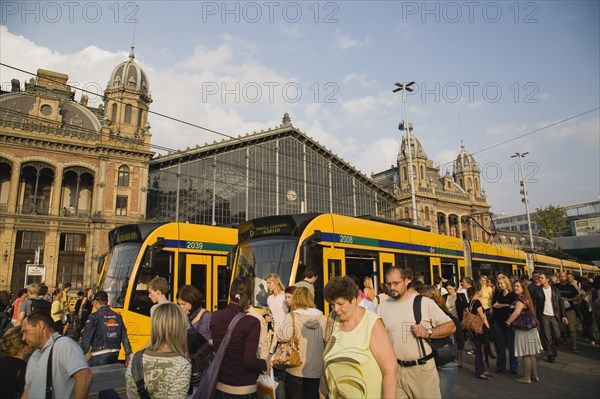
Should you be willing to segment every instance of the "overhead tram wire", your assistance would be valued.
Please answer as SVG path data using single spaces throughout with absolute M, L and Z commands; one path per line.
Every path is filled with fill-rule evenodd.
M 522 138 L 539 132 L 561 124 L 580 117 L 589 113 L 591 113 L 600 109 L 600 107 L 596 107 L 591 109 L 555 122 L 542 127 L 531 131 L 497 143 L 471 153 L 473 155 L 481 153 L 494 148 L 511 142 Z M 446 166 L 452 164 L 452 162 L 448 162 L 440 165 L 440 167 Z
M 229 139 L 242 142 L 242 137 L 237 137 L 208 128 L 174 117 L 147 109 L 148 113 L 192 127 L 216 134 Z M 179 150 L 154 144 L 150 144 L 150 147 L 159 150 L 175 154 L 183 152 L 183 150 Z M 0 62 L 0 65 L 29 75 L 37 77 L 37 73 L 35 73 Z M 97 93 L 81 88 L 71 86 L 67 86 L 73 89 L 102 98 L 103 96 Z M 271 152 L 277 152 L 277 150 L 268 147 L 258 142 L 255 146 Z M 367 175 L 352 166 L 348 164 L 354 169 L 369 179 Z M 307 160 L 307 164 L 319 166 L 316 162 L 312 162 Z M 114 103 L 125 104 L 125 103 L 113 98 Z M 56 80 L 47 77 L 48 80 L 58 83 L 63 83 Z M 290 155 L 280 153 L 280 156 L 293 157 Z M 142 109 L 142 108 L 136 105 L 132 105 L 133 108 Z M 325 149 L 333 154 L 333 151 Z M 79 126 L 78 130 L 82 130 Z M 132 139 L 132 144 L 135 143 Z M 123 141 L 125 138 L 121 138 Z
M 533 134 L 564 123 L 600 109 L 600 107 L 596 107 L 591 109 L 566 118 L 542 127 L 489 146 L 471 153 L 472 155 L 479 154 L 483 152 Z M 154 111 L 147 110 L 148 113 L 174 121 L 185 125 L 203 130 L 234 140 L 243 140 L 239 137 L 236 137 L 208 128 L 174 117 Z M 150 147 L 176 154 L 184 150 L 178 150 L 150 143 Z M 2 66 L 37 77 L 37 74 L 0 62 L 0 66 Z M 100 94 L 81 88 L 69 86 L 70 88 L 99 97 L 103 97 Z M 256 146 L 266 150 L 276 152 L 276 150 L 266 147 L 259 143 Z M 452 162 L 448 162 L 440 165 L 440 167 L 446 166 L 452 164 Z M 134 105 L 133 108 L 142 109 Z M 114 100 L 115 102 L 123 104 L 124 103 Z M 317 164 L 311 161 L 311 164 Z M 365 173 L 358 171 L 362 174 Z

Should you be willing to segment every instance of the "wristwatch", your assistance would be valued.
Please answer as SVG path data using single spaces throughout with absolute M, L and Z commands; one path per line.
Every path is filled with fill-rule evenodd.
M 429 328 L 427 329 L 428 337 L 426 338 L 430 339 L 433 331 L 431 330 L 433 329 Z

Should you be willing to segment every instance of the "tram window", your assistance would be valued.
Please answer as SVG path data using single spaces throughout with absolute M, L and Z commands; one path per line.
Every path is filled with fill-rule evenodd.
M 404 268 L 410 268 L 413 270 L 414 278 L 415 280 L 418 276 L 422 275 L 426 284 L 432 284 L 432 275 L 431 277 L 429 258 L 425 256 L 406 254 L 395 254 L 395 262 L 397 267 Z
M 206 288 L 207 278 L 207 264 L 192 264 L 190 269 L 191 273 L 190 280 L 190 284 L 194 286 L 199 289 L 202 294 L 203 298 L 201 302 L 202 307 L 206 309 L 206 298 L 207 292 Z
M 466 271 L 465 267 L 462 267 L 462 265 L 459 269 L 460 276 L 461 280 L 462 278 L 466 277 Z
M 229 287 L 229 283 L 231 279 L 231 270 L 225 267 L 218 267 L 218 278 L 217 282 L 218 286 L 217 293 L 218 297 L 218 301 L 217 305 L 218 309 L 222 309 L 226 307 L 228 303 Z M 213 306 L 214 309 L 214 303 Z
M 329 259 L 328 264 L 328 281 L 331 280 L 336 276 L 340 276 L 342 272 L 341 265 L 341 260 L 337 259 Z
M 150 256 L 149 252 L 154 250 L 149 246 L 143 260 L 152 259 L 152 265 L 145 261 L 138 269 L 135 277 L 133 290 L 129 306 L 129 310 L 141 314 L 148 316 L 150 315 L 150 309 L 153 304 L 148 296 L 148 289 L 147 285 L 154 277 L 164 277 L 169 282 L 169 292 L 166 297 L 172 301 L 173 284 L 173 280 L 171 276 L 173 276 L 173 252 L 167 251 L 161 251 Z
M 443 258 L 441 260 L 441 274 L 443 278 L 449 281 L 453 281 L 454 283 L 458 283 L 458 278 L 457 273 L 458 269 L 457 264 L 457 259 Z

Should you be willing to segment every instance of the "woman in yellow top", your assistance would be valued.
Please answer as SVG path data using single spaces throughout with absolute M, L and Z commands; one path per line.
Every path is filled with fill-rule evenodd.
M 324 354 L 324 378 L 321 379 L 320 398 L 396 398 L 396 378 L 397 362 L 392 345 L 383 323 L 378 315 L 357 305 L 358 287 L 348 276 L 337 277 L 331 280 L 325 287 L 323 291 L 324 298 L 330 303 L 335 314 L 334 321 L 329 323 L 327 331 L 328 340 Z
M 482 304 L 483 309 L 486 311 L 492 307 L 493 291 L 492 287 L 490 286 L 488 277 L 484 275 L 480 275 L 479 281 L 481 286 L 481 296 L 480 300 Z
M 53 301 L 51 305 L 51 316 L 54 322 L 54 330 L 57 332 L 62 333 L 63 329 L 62 321 L 64 310 L 64 306 L 61 300 L 62 295 L 61 290 L 57 289 L 53 293 L 52 298 L 53 296 Z

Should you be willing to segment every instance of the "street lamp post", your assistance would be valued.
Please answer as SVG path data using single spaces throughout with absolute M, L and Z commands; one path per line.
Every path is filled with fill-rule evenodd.
M 392 90 L 395 93 L 402 90 L 405 113 L 406 126 L 402 122 L 399 127 L 400 130 L 406 130 L 407 136 L 407 141 L 409 164 L 408 163 L 412 202 L 413 224 L 418 226 L 418 217 L 416 201 L 414 178 L 412 158 L 411 137 L 412 124 L 408 121 L 407 92 L 412 92 L 413 90 L 411 86 L 416 82 L 411 81 L 405 84 L 399 82 L 395 83 L 396 88 Z
M 524 177 L 524 173 L 523 169 L 522 160 L 528 153 L 528 152 L 521 153 L 517 152 L 510 158 L 518 158 L 519 162 L 520 178 L 520 182 L 521 190 L 520 192 L 523 196 L 522 202 L 524 202 L 525 206 L 527 220 L 531 247 L 532 251 L 534 250 L 534 243 L 530 216 L 528 204 L 528 195 L 525 184 Z

